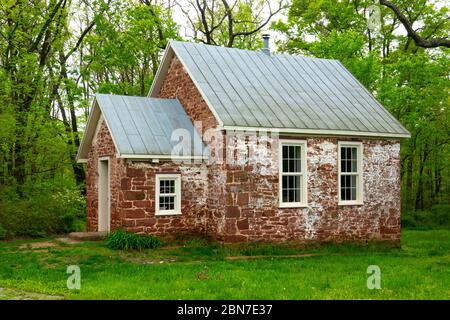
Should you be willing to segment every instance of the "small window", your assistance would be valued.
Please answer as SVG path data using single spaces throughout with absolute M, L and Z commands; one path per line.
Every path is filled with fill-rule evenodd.
M 362 144 L 358 142 L 338 142 L 339 154 L 339 204 L 362 204 Z
M 178 174 L 156 174 L 156 194 L 155 198 L 156 200 L 155 209 L 156 207 L 155 214 L 158 215 L 162 215 L 181 214 L 181 176 Z
M 280 140 L 279 161 L 279 207 L 302 207 L 307 205 L 306 174 L 306 141 L 290 140 Z

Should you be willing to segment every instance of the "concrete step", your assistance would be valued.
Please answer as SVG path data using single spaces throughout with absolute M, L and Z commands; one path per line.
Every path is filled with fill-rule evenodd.
M 99 241 L 104 239 L 108 232 L 104 231 L 105 232 L 73 232 L 68 234 L 69 238 L 72 239 L 80 241 Z

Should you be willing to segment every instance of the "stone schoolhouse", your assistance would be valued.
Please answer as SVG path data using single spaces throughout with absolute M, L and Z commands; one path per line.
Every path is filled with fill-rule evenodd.
M 410 137 L 409 133 L 339 61 L 271 53 L 267 46 L 260 52 L 174 41 L 168 45 L 147 98 L 102 94 L 96 94 L 77 160 L 87 164 L 87 231 L 107 231 L 123 228 L 133 232 L 160 235 L 175 235 L 181 233 L 205 234 L 226 242 L 253 241 L 359 241 L 386 240 L 398 243 L 400 238 L 400 139 Z

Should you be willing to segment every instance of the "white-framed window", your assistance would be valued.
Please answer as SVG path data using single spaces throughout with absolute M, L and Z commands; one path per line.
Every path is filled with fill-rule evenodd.
M 363 146 L 361 142 L 338 142 L 338 187 L 339 205 L 359 205 L 363 203 L 363 192 L 362 185 L 363 187 L 362 165 L 363 157 L 362 159 L 363 151 L 362 153 Z
M 181 174 L 156 174 L 155 199 L 155 215 L 174 215 L 181 214 Z
M 287 208 L 298 207 L 303 207 L 307 206 L 307 183 L 306 160 L 306 153 L 307 143 L 303 140 L 280 140 L 279 147 L 279 207 Z

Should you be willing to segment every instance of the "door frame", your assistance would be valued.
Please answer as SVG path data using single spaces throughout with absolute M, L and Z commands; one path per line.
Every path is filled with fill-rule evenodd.
M 98 160 L 98 180 L 97 184 L 98 190 L 98 195 L 97 230 L 100 231 L 104 231 L 109 232 L 111 224 L 110 213 L 110 182 L 111 184 L 110 177 L 110 157 L 100 157 Z M 104 215 L 106 215 L 107 225 L 106 230 L 101 230 L 101 215 L 102 217 L 102 223 Z M 106 208 L 103 208 L 103 202 L 102 196 L 106 196 Z M 103 179 L 107 178 L 107 187 L 105 191 L 103 187 L 104 183 Z M 106 171 L 104 167 L 103 167 L 106 163 Z

